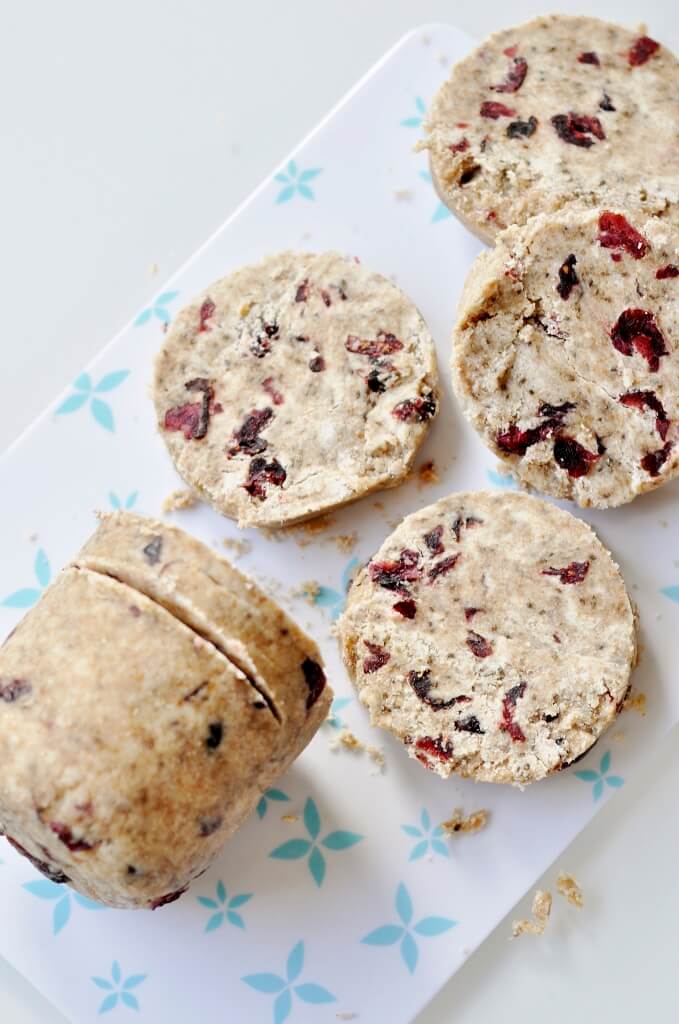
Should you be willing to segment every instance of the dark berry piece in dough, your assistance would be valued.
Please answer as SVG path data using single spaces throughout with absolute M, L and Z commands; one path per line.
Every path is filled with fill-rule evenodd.
M 370 653 L 365 657 L 363 663 L 363 672 L 366 674 L 371 674 L 383 667 L 390 659 L 390 654 L 378 645 L 368 641 L 364 641 L 364 644 Z
M 606 137 L 602 125 L 597 117 L 576 113 L 571 111 L 566 114 L 553 115 L 551 122 L 558 135 L 564 142 L 581 147 L 588 148 L 594 144 L 594 138 L 602 140 Z
M 578 57 L 578 62 L 584 64 L 600 66 L 600 61 L 598 55 L 595 51 L 584 51 Z
M 464 607 L 464 613 L 465 619 L 467 622 L 471 621 L 474 617 L 481 609 L 474 607 Z
M 421 672 L 410 671 L 408 675 L 408 682 L 420 700 L 436 711 L 446 709 L 460 703 L 469 703 L 471 698 L 463 695 L 455 697 L 448 700 L 440 700 L 429 695 L 432 687 L 431 674 L 430 670 L 427 669 Z
M 469 147 L 468 138 L 464 137 L 456 143 L 449 145 L 449 149 L 451 153 L 455 154 L 460 153 L 466 151 Z
M 199 333 L 209 330 L 208 323 L 215 311 L 216 307 L 213 301 L 209 297 L 203 301 L 199 311 Z
M 442 523 L 423 536 L 425 544 L 433 556 L 439 555 L 444 552 L 444 546 L 442 542 L 443 527 Z
M 0 702 L 13 703 L 29 695 L 32 691 L 32 685 L 28 680 L 20 678 L 8 679 L 10 678 L 0 677 Z
M 392 411 L 392 415 L 401 420 L 407 422 L 411 422 L 415 421 L 424 422 L 430 419 L 435 415 L 437 407 L 433 394 L 430 392 L 426 396 L 412 400 L 407 399 L 395 406 Z
M 397 602 L 393 605 L 393 609 L 405 618 L 412 620 L 415 616 L 417 608 L 415 601 L 408 598 Z
M 481 728 L 480 722 L 476 716 L 472 715 L 464 719 L 458 719 L 455 723 L 455 730 L 460 731 L 476 734 L 484 734 L 485 731 Z
M 143 549 L 143 553 L 149 564 L 154 565 L 158 563 L 162 554 L 163 538 L 159 535 L 155 535 Z
M 394 591 L 406 597 L 411 595 L 405 583 L 417 581 L 422 575 L 419 552 L 411 549 L 403 549 L 397 561 L 371 562 L 368 567 L 369 574 L 372 581 L 386 589 Z
M 493 653 L 493 646 L 488 640 L 477 633 L 470 630 L 467 634 L 466 643 L 469 648 L 476 658 L 485 658 L 489 656 Z
M 482 170 L 481 165 L 472 163 L 465 167 L 459 177 L 457 182 L 460 187 L 463 187 L 471 182 L 478 174 Z M 482 149 L 484 148 L 482 142 Z
M 523 742 L 526 738 L 519 724 L 515 722 L 513 716 L 517 701 L 519 698 L 523 697 L 526 687 L 526 683 L 521 683 L 516 686 L 511 688 L 504 696 L 502 706 L 502 720 L 500 723 L 500 729 L 509 733 L 512 740 L 516 742 Z
M 416 755 L 420 761 L 426 765 L 429 757 L 433 757 L 443 762 L 450 760 L 453 755 L 453 744 L 449 741 L 443 741 L 443 736 L 437 738 L 427 737 L 420 738 L 415 745 L 420 754 Z
M 557 419 L 561 422 L 568 413 L 576 408 L 576 403 L 567 401 L 559 405 L 555 405 L 548 403 L 541 403 L 538 409 L 538 415 L 551 419 Z
M 269 443 L 258 435 L 268 426 L 274 415 L 273 411 L 270 407 L 260 410 L 254 410 L 248 414 L 242 424 L 233 434 L 233 443 L 227 452 L 231 458 L 239 453 L 258 454 L 266 450 Z
M 281 392 L 279 392 L 276 388 L 272 377 L 267 377 L 262 383 L 262 388 L 270 397 L 274 405 L 278 406 L 284 403 L 284 398 Z
M 679 277 L 679 266 L 672 264 L 667 264 L 667 265 L 657 270 L 655 277 L 659 280 Z
M 568 300 L 574 287 L 579 283 L 579 279 L 575 270 L 575 266 L 577 262 L 576 256 L 572 253 L 567 256 L 565 260 L 559 268 L 558 275 L 559 280 L 556 289 L 562 299 Z
M 324 371 L 326 367 L 325 361 L 322 356 L 318 356 L 309 361 L 309 368 L 312 372 L 316 373 Z
M 308 279 L 305 279 L 297 288 L 295 296 L 295 301 L 299 303 L 300 302 L 307 302 L 309 295 L 309 284 Z
M 561 584 L 575 584 L 583 582 L 589 570 L 590 565 L 589 561 L 581 562 L 574 561 L 564 568 L 557 568 L 551 567 L 542 571 L 542 575 L 559 577 Z
M 510 123 L 507 127 L 506 133 L 509 138 L 531 137 L 535 132 L 538 126 L 538 121 L 536 117 L 531 115 L 527 120 L 517 120 Z
M 306 709 L 309 710 L 317 701 L 326 685 L 326 678 L 324 670 L 319 663 L 314 660 L 306 657 L 301 666 L 302 670 L 308 690 L 308 694 L 306 702 Z
M 218 816 L 206 816 L 198 819 L 199 836 L 203 837 L 207 837 L 218 831 L 222 824 L 223 819 Z
M 177 900 L 186 892 L 187 886 L 186 886 L 181 889 L 158 898 L 150 903 L 150 909 L 154 910 L 171 903 Z
M 592 465 L 598 460 L 599 456 L 587 450 L 573 438 L 567 436 L 557 437 L 554 446 L 553 452 L 556 463 L 562 468 L 566 470 L 571 477 L 577 478 L 587 475 Z
M 631 225 L 623 215 L 609 211 L 603 211 L 599 218 L 599 230 L 598 241 L 602 247 L 612 249 L 624 250 L 635 259 L 640 259 L 644 257 L 650 248 L 648 241 Z
M 210 416 L 213 406 L 214 393 L 210 382 L 204 378 L 196 378 L 185 383 L 185 390 L 202 392 L 201 402 L 195 403 L 190 403 L 167 410 L 165 416 L 164 425 L 165 429 L 182 431 L 186 440 L 201 440 L 207 435 Z
M 206 747 L 210 751 L 217 749 L 221 744 L 224 734 L 223 722 L 214 722 L 209 724 L 208 729 L 208 734 L 205 743 Z
M 61 842 L 72 852 L 80 852 L 92 850 L 94 845 L 81 838 L 76 838 L 73 834 L 71 828 L 67 825 L 60 822 L 50 822 L 50 830 L 55 833 Z
M 605 91 L 599 103 L 599 108 L 604 111 L 609 112 L 616 112 L 616 107 L 614 106 L 610 97 Z
M 656 429 L 663 441 L 666 439 L 668 429 L 670 424 L 664 407 L 653 391 L 635 391 L 620 395 L 619 402 L 627 407 L 632 407 L 643 411 L 646 407 L 656 413 Z
M 348 351 L 355 354 L 365 355 L 373 359 L 385 355 L 398 351 L 403 349 L 403 343 L 392 334 L 380 331 L 375 339 L 362 339 L 355 335 L 349 335 L 346 340 L 345 346 Z
M 64 884 L 70 881 L 69 877 L 62 872 L 59 868 L 54 867 L 45 861 L 39 859 L 31 854 L 13 838 L 7 834 L 7 841 L 13 846 L 16 851 L 30 861 L 33 866 L 48 879 L 56 884 Z
M 434 564 L 429 570 L 427 576 L 431 584 L 439 577 L 451 571 L 455 566 L 460 556 L 458 552 L 457 554 L 447 557 Z
M 383 393 L 386 389 L 386 385 L 380 377 L 377 369 L 372 369 L 366 377 L 366 382 L 368 390 L 373 393 Z
M 648 61 L 660 48 L 660 44 L 648 36 L 644 35 L 635 40 L 628 53 L 628 62 L 630 66 L 635 67 L 642 65 Z
M 514 93 L 521 87 L 528 71 L 528 64 L 524 57 L 515 57 L 510 66 L 505 79 L 499 84 L 490 86 L 490 90 L 503 93 Z
M 641 467 L 653 477 L 657 477 L 662 467 L 667 460 L 673 447 L 671 442 L 667 442 L 661 449 L 648 453 L 641 459 Z
M 267 495 L 266 482 L 282 487 L 287 477 L 286 469 L 275 459 L 268 463 L 265 458 L 261 456 L 254 457 L 249 465 L 247 481 L 242 485 L 250 495 L 261 500 L 265 500 Z
M 669 354 L 662 334 L 655 321 L 654 313 L 638 308 L 630 308 L 623 311 L 616 322 L 611 331 L 611 338 L 614 348 L 625 356 L 632 356 L 635 350 L 646 359 L 650 372 L 656 372 L 659 368 L 660 357 Z
M 494 101 L 487 101 L 482 103 L 480 110 L 480 115 L 485 118 L 495 120 L 501 117 L 511 117 L 516 114 L 516 110 L 507 106 L 502 103 Z

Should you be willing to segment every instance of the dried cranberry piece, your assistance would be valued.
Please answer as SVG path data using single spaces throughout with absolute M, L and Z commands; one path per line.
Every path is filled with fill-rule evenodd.
M 266 428 L 275 415 L 270 407 L 260 410 L 254 410 L 248 414 L 242 424 L 232 435 L 233 445 L 227 450 L 230 458 L 240 453 L 244 453 L 252 455 L 262 453 L 268 446 L 268 442 L 260 436 L 260 432 Z
M 662 467 L 667 460 L 671 452 L 673 446 L 671 442 L 667 442 L 662 449 L 647 453 L 641 460 L 641 467 L 653 477 L 658 476 Z
M 502 103 L 494 101 L 484 101 L 480 108 L 480 115 L 485 118 L 496 120 L 502 117 L 511 117 L 516 114 L 516 110 L 509 107 Z
M 555 405 L 548 403 L 541 403 L 538 409 L 538 415 L 552 419 L 557 419 L 562 422 L 567 413 L 577 408 L 575 403 L 567 401 L 559 405 Z
M 598 241 L 602 247 L 613 249 L 623 249 L 636 260 L 644 257 L 650 248 L 648 241 L 631 225 L 623 215 L 609 211 L 603 211 L 599 218 L 599 230 Z
M 329 293 L 326 289 L 321 289 L 321 296 L 324 303 L 326 307 L 331 307 L 332 303 L 331 297 Z
M 666 439 L 668 429 L 670 424 L 666 413 L 662 404 L 653 391 L 635 391 L 620 395 L 619 402 L 625 406 L 637 408 L 642 411 L 647 407 L 656 413 L 656 420 L 655 427 L 663 441 Z
M 205 740 L 205 746 L 210 751 L 216 750 L 221 745 L 224 735 L 224 727 L 222 721 L 217 721 L 215 722 L 209 723 L 207 736 Z
M 583 582 L 589 570 L 590 565 L 589 561 L 581 562 L 574 561 L 564 568 L 557 568 L 551 567 L 548 569 L 542 570 L 541 574 L 549 576 L 557 576 L 562 584 L 575 584 Z
M 12 703 L 18 700 L 29 695 L 32 691 L 32 685 L 28 680 L 20 678 L 12 678 L 0 677 L 0 701 L 7 703 Z
M 393 609 L 405 618 L 412 620 L 415 616 L 417 608 L 415 601 L 409 598 L 397 602 L 393 605 Z
M 303 280 L 297 288 L 295 296 L 295 302 L 305 302 L 308 300 L 309 292 L 309 283 L 308 278 Z
M 529 447 L 536 443 L 539 439 L 537 431 L 533 429 L 521 430 L 517 425 L 510 425 L 508 429 L 496 436 L 496 443 L 501 450 L 509 454 L 518 455 L 523 456 Z
M 511 64 L 505 79 L 499 84 L 490 86 L 490 90 L 502 93 L 515 93 L 522 85 L 527 73 L 528 67 L 527 61 L 522 57 L 515 57 Z
M 366 355 L 371 358 L 375 358 L 401 350 L 404 344 L 392 334 L 381 331 L 377 335 L 376 339 L 362 339 L 355 335 L 349 335 L 346 340 L 345 346 L 348 351 L 355 354 Z
M 371 674 L 383 667 L 390 659 L 390 654 L 378 645 L 368 641 L 363 641 L 370 654 L 364 658 L 363 665 L 363 672 L 366 674 Z
M 373 562 L 369 564 L 368 569 L 371 580 L 384 588 L 398 593 L 405 597 L 411 596 L 405 583 L 417 581 L 422 576 L 422 569 L 420 565 L 420 553 L 411 549 L 403 549 L 397 561 Z
M 551 122 L 558 135 L 564 142 L 586 148 L 591 147 L 594 143 L 592 136 L 600 140 L 606 139 L 605 133 L 598 117 L 580 114 L 571 111 L 566 114 L 553 115 Z
M 667 265 L 657 270 L 655 277 L 659 280 L 679 277 L 679 266 L 672 264 L 667 264 Z
M 446 709 L 460 703 L 467 703 L 472 699 L 464 695 L 455 697 L 444 701 L 429 696 L 432 687 L 431 674 L 430 670 L 427 669 L 422 672 L 410 671 L 408 675 L 408 682 L 420 700 L 435 711 Z
M 154 910 L 178 900 L 187 890 L 188 886 L 181 888 L 181 889 L 153 900 L 149 905 L 150 910 Z
M 599 108 L 604 111 L 609 112 L 616 112 L 616 107 L 614 106 L 610 97 L 605 91 L 599 103 Z
M 500 730 L 508 732 L 512 740 L 516 742 L 524 742 L 526 738 L 520 726 L 513 719 L 513 713 L 518 699 L 524 696 L 527 684 L 523 682 L 509 689 L 503 698 L 502 711 L 502 720 L 500 723 Z
M 568 436 L 563 436 L 556 439 L 553 451 L 555 460 L 560 467 L 566 470 L 571 478 L 578 478 L 587 474 L 594 463 L 598 461 L 599 455 L 592 453 L 586 449 L 574 439 Z
M 71 880 L 59 869 L 53 867 L 46 862 L 39 859 L 31 854 L 11 836 L 7 835 L 6 839 L 12 845 L 16 851 L 30 861 L 33 866 L 48 879 L 56 884 L 62 884 L 67 883 Z
M 538 119 L 534 116 L 530 116 L 527 121 L 517 120 L 512 122 L 507 126 L 506 133 L 509 138 L 531 137 L 535 132 L 538 126 Z
M 466 643 L 469 648 L 476 658 L 485 658 L 489 656 L 493 653 L 493 645 L 485 638 L 473 631 L 469 630 L 467 634 Z
M 578 62 L 584 64 L 600 66 L 600 61 L 597 53 L 593 51 L 584 51 L 578 57 Z
M 465 621 L 471 621 L 474 617 L 481 609 L 474 607 L 465 607 L 464 610 Z
M 463 187 L 470 183 L 479 173 L 482 169 L 479 164 L 471 164 L 464 168 L 457 181 L 459 187 Z M 483 141 L 481 147 L 483 152 L 485 148 Z
M 324 371 L 326 367 L 325 361 L 322 356 L 318 356 L 309 361 L 309 368 L 312 372 L 316 373 Z
M 445 549 L 442 541 L 443 527 L 442 523 L 423 536 L 425 544 L 433 556 L 435 556 L 443 553 Z
M 637 308 L 630 308 L 623 311 L 611 331 L 611 338 L 614 348 L 625 356 L 632 356 L 634 349 L 647 360 L 649 371 L 656 372 L 659 368 L 659 357 L 669 354 L 665 344 L 665 340 L 655 321 L 654 314 L 649 311 Z
M 279 487 L 285 482 L 287 475 L 286 471 L 276 458 L 267 463 L 265 458 L 259 455 L 250 461 L 247 480 L 243 487 L 251 496 L 264 500 L 267 494 L 266 485 L 267 481 Z
M 430 419 L 435 415 L 437 408 L 437 404 L 432 392 L 428 392 L 424 397 L 419 397 L 415 399 L 407 399 L 396 405 L 392 410 L 392 415 L 398 419 L 407 422 L 424 422 Z
M 459 719 L 454 723 L 454 727 L 457 731 L 461 731 L 476 734 L 484 734 L 486 730 L 483 730 L 477 717 L 472 715 L 464 719 Z
M 444 744 L 442 735 L 437 738 L 424 737 L 416 741 L 415 747 L 422 753 L 416 755 L 421 762 L 427 765 L 428 761 L 428 755 L 437 759 L 443 762 L 449 761 L 453 755 L 453 744 L 448 740 Z
M 281 392 L 278 391 L 274 385 L 273 378 L 268 376 L 262 383 L 262 388 L 269 396 L 274 404 L 275 405 L 280 405 L 284 403 L 284 398 Z
M 208 837 L 218 831 L 222 824 L 223 820 L 221 816 L 206 816 L 198 819 L 199 836 L 204 837 Z
M 447 557 L 434 564 L 429 570 L 427 576 L 431 584 L 439 577 L 451 571 L 455 566 L 460 556 L 458 552 L 457 554 Z
M 59 822 L 50 822 L 50 830 L 55 833 L 61 842 L 72 852 L 78 852 L 93 850 L 93 845 L 82 838 L 79 839 L 75 838 L 69 826 Z
M 214 391 L 209 381 L 205 378 L 195 378 L 185 383 L 185 390 L 202 392 L 202 398 L 200 403 L 189 403 L 166 411 L 164 423 L 165 430 L 181 430 L 186 440 L 202 440 L 208 432 L 209 422 L 214 396 Z
M 317 701 L 324 689 L 326 684 L 326 678 L 324 670 L 319 663 L 314 660 L 309 658 L 305 658 L 301 666 L 307 687 L 309 692 L 306 701 L 306 709 L 309 710 Z
M 161 535 L 156 535 L 148 542 L 142 550 L 143 554 L 150 565 L 155 565 L 160 561 L 162 553 L 163 539 Z
M 660 44 L 648 36 L 644 35 L 635 40 L 628 53 L 628 62 L 630 66 L 635 67 L 642 65 L 648 61 L 652 55 L 656 53 L 660 47 Z
M 207 324 L 208 320 L 213 316 L 216 308 L 215 303 L 210 298 L 206 298 L 201 305 L 199 312 L 199 333 L 204 332 L 210 329 Z
M 571 252 L 559 268 L 558 274 L 559 280 L 556 289 L 562 299 L 568 300 L 574 287 L 579 283 L 579 279 L 574 268 L 577 262 L 576 256 Z
M 451 153 L 455 154 L 460 153 L 466 151 L 469 147 L 468 138 L 464 137 L 456 143 L 449 145 L 449 149 Z
M 463 527 L 469 529 L 482 524 L 482 520 L 473 516 L 468 516 L 464 519 L 458 515 L 451 525 L 451 529 L 457 543 L 460 543 L 461 532 Z
M 380 377 L 377 369 L 372 369 L 366 377 L 366 382 L 368 390 L 373 393 L 383 393 L 386 389 L 386 385 Z

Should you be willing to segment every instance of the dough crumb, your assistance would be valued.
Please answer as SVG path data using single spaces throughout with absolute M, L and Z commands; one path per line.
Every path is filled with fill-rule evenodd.
M 156 275 L 159 271 L 159 264 L 155 262 L 150 264 L 149 273 L 152 275 Z
M 286 814 L 281 816 L 281 821 L 288 823 L 295 823 L 299 820 L 299 816 L 295 814 Z
M 541 890 L 537 890 L 534 897 L 531 910 L 534 920 L 527 920 L 525 919 L 514 921 L 512 927 L 512 937 L 516 937 L 528 933 L 540 935 L 544 933 L 547 922 L 551 913 L 552 901 L 551 893 Z
M 398 188 L 393 190 L 393 197 L 398 201 L 408 201 L 412 199 L 413 193 L 411 189 L 407 188 Z
M 189 489 L 177 489 L 167 496 L 162 503 L 162 511 L 167 514 L 179 510 L 193 508 L 198 504 L 200 500 L 197 494 L 193 491 Z
M 354 1012 L 340 1012 L 336 1013 L 336 1019 L 343 1021 L 349 1021 L 354 1020 L 358 1018 L 358 1014 Z
M 222 542 L 223 546 L 232 553 L 234 558 L 238 558 L 250 552 L 252 548 L 252 544 L 249 540 L 232 538 L 224 538 Z
M 437 484 L 440 479 L 434 460 L 429 460 L 420 466 L 418 470 L 418 487 L 420 487 Z
M 452 836 L 461 833 L 474 833 L 479 831 L 487 825 L 491 813 L 487 809 L 482 809 L 475 811 L 470 814 L 465 816 L 461 808 L 456 808 L 449 819 L 441 823 L 441 827 L 447 836 Z
M 638 712 L 641 716 L 645 716 L 647 712 L 646 703 L 647 699 L 645 693 L 632 691 L 625 701 L 623 707 L 624 710 L 632 710 Z
M 558 893 L 566 898 L 568 902 L 578 908 L 582 908 L 584 904 L 582 892 L 576 880 L 570 875 L 562 871 L 558 876 L 556 882 L 556 889 Z
M 352 533 L 343 535 L 338 535 L 332 539 L 340 552 L 347 553 L 351 552 L 357 543 L 358 537 L 357 531 Z
M 366 744 L 357 737 L 348 729 L 343 729 L 336 738 L 332 739 L 329 745 L 332 752 L 338 752 L 343 748 L 355 752 L 365 752 L 373 762 L 377 765 L 380 770 L 384 767 L 385 763 L 384 755 L 380 749 L 370 744 Z
M 314 605 L 321 591 L 321 586 L 316 580 L 310 580 L 302 583 L 292 591 L 293 596 L 300 596 L 310 604 Z

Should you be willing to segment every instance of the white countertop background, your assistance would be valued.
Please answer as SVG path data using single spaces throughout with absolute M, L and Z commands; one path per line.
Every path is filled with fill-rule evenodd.
M 0 273 L 4 327 L 0 341 L 6 386 L 0 421 L 0 451 L 13 441 L 85 364 L 366 70 L 406 31 L 426 22 L 447 20 L 480 39 L 489 32 L 546 11 L 539 3 L 522 0 L 457 4 L 450 0 L 247 0 L 119 0 L 110 6 L 88 0 L 16 0 L 3 5 L 0 27 Z M 583 887 L 587 906 L 579 912 L 557 897 L 546 935 L 509 942 L 511 914 L 424 1012 L 417 1024 L 531 1024 L 535 1022 L 668 1022 L 679 1019 L 675 979 L 679 965 L 677 855 L 679 848 L 679 754 L 676 729 L 660 750 L 649 751 L 643 775 L 629 782 L 538 884 L 552 888 L 559 868 L 573 873 Z M 584 7 L 562 0 L 559 10 L 599 15 L 635 27 L 643 17 L 651 35 L 679 51 L 679 17 L 673 0 L 601 0 Z M 0 960 L 0 1021 L 4 1024 L 63 1024 L 64 1018 L 4 961 Z M 11 927 L 0 907 L 0 928 Z

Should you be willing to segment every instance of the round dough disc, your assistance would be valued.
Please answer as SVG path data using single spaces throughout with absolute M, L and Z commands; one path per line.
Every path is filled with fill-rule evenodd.
M 355 580 L 339 628 L 343 657 L 373 723 L 394 733 L 405 743 L 407 752 L 444 778 L 454 771 L 484 781 L 526 784 L 559 770 L 584 754 L 615 718 L 625 698 L 636 657 L 635 617 L 618 568 L 590 528 L 566 512 L 524 494 L 457 493 L 405 518 Z
M 433 341 L 419 312 L 394 284 L 355 261 L 331 252 L 318 255 L 288 251 L 272 255 L 217 282 L 178 314 L 165 340 L 156 365 L 155 398 L 159 428 L 180 474 L 215 507 L 244 526 L 278 527 L 307 519 L 375 490 L 396 485 L 406 476 L 438 406 L 436 361 Z

